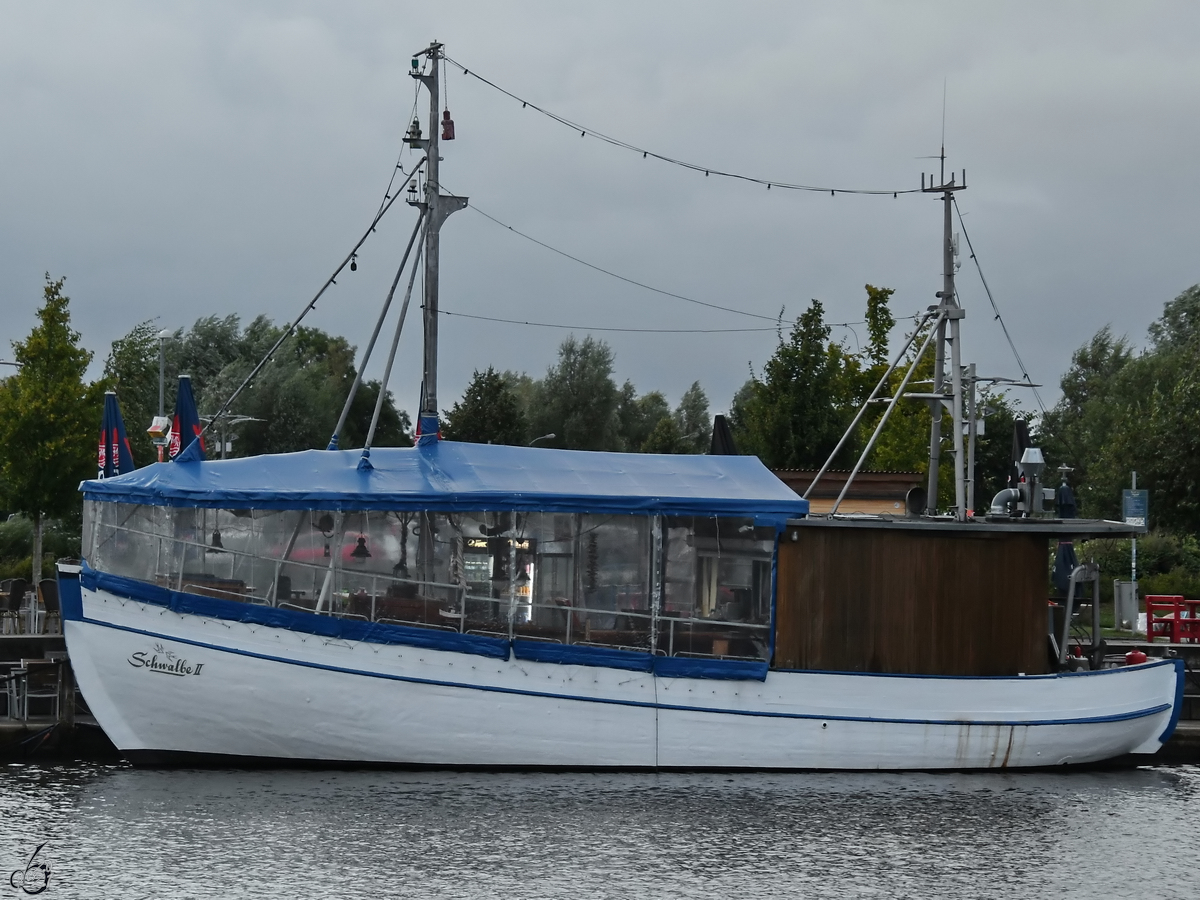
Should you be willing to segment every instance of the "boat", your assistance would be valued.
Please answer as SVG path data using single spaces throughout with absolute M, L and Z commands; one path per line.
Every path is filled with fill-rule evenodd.
M 433 75 L 413 65 L 431 95 L 429 138 L 410 132 L 429 160 L 421 211 L 425 224 L 425 379 L 415 447 L 331 450 L 209 461 L 191 445 L 175 459 L 120 476 L 84 482 L 83 560 L 58 566 L 65 637 L 79 689 L 107 736 L 134 765 L 258 765 L 661 770 L 966 770 L 1084 765 L 1155 753 L 1176 727 L 1185 677 L 1179 659 L 1157 659 L 1106 668 L 1094 592 L 1090 642 L 1072 641 L 1085 586 L 1099 587 L 1094 566 L 1072 566 L 1066 603 L 1047 606 L 1049 542 L 1074 536 L 1130 532 L 1124 523 L 1056 519 L 1041 512 L 1039 453 L 1026 452 L 1019 481 L 979 517 L 966 505 L 972 477 L 964 461 L 962 415 L 974 396 L 957 358 L 959 319 L 952 279 L 925 332 L 939 349 L 938 380 L 925 400 L 953 412 L 957 501 L 949 516 L 936 511 L 936 434 L 930 510 L 919 496 L 901 516 L 809 515 L 809 505 L 752 456 L 627 454 L 457 443 L 439 438 L 436 401 L 437 228 L 465 199 L 438 194 L 437 76 L 441 44 L 422 51 Z M 943 345 L 954 355 L 947 384 L 941 381 Z M 909 371 L 887 408 L 906 398 Z

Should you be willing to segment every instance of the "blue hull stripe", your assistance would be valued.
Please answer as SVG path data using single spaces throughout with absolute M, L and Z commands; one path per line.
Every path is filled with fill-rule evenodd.
M 181 592 L 94 570 L 85 564 L 77 583 L 91 590 L 102 589 L 112 594 L 148 604 L 165 607 L 178 613 L 265 626 L 324 637 L 381 644 L 396 644 L 466 653 L 507 660 L 510 652 L 508 640 L 418 627 L 338 619 L 333 617 Z M 72 605 L 64 606 L 64 616 L 69 619 L 76 613 Z
M 1176 671 L 1176 694 L 1174 702 L 1172 715 L 1165 729 L 1159 739 L 1164 744 L 1173 734 L 1179 721 L 1182 707 L 1186 676 L 1184 660 L 1179 657 L 1166 661 L 1174 664 Z
M 739 680 L 765 680 L 768 662 L 702 658 L 669 658 L 611 648 L 559 644 L 458 633 L 419 627 L 338 619 L 330 616 L 216 598 L 178 591 L 91 569 L 84 561 L 80 578 L 60 578 L 64 619 L 82 618 L 81 585 L 93 591 L 100 589 L 119 597 L 166 608 L 178 613 L 276 628 L 333 639 L 390 645 L 395 644 L 478 655 L 507 660 L 511 651 L 520 658 L 559 663 L 654 672 L 657 676 Z
M 963 725 L 1018 726 L 1078 725 L 1127 721 L 1152 716 L 1170 709 L 1171 705 L 1166 703 L 1145 709 L 1111 715 L 1047 720 L 936 720 L 794 713 L 716 708 L 601 698 L 461 683 L 368 671 L 298 660 L 192 640 L 89 618 L 85 616 L 77 620 L 83 623 L 127 632 L 216 651 L 295 666 L 400 682 L 558 700 L 626 706 L 671 711 L 772 718 L 917 725 L 959 726 Z

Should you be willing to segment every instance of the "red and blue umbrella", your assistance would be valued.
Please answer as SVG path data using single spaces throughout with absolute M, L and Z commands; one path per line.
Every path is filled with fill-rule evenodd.
M 169 458 L 174 460 L 199 438 L 198 457 L 203 460 L 205 447 L 203 440 L 200 436 L 202 429 L 189 376 L 180 375 L 175 410 L 168 448 Z M 188 457 L 198 456 L 194 450 Z
M 105 401 L 98 452 L 98 478 L 105 478 L 132 472 L 135 468 L 130 446 L 120 409 L 116 392 L 108 391 L 105 395 Z

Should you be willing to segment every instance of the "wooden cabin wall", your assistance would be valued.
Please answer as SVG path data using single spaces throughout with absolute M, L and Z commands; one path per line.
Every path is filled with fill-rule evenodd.
M 780 668 L 943 675 L 992 675 L 1039 674 L 1047 671 L 1048 540 L 1044 536 L 995 533 L 963 534 L 838 527 L 799 527 L 781 534 L 777 579 L 775 666 Z

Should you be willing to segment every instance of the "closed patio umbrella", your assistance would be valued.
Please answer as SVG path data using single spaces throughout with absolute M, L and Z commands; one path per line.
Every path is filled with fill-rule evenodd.
M 202 429 L 189 376 L 180 375 L 175 411 L 170 436 L 168 455 L 173 461 L 195 441 L 199 438 L 198 454 L 194 451 L 187 456 L 203 459 L 205 449 L 203 440 L 200 436 Z
M 105 395 L 105 400 L 98 451 L 98 478 L 105 478 L 128 473 L 136 469 L 116 393 L 108 390 Z

